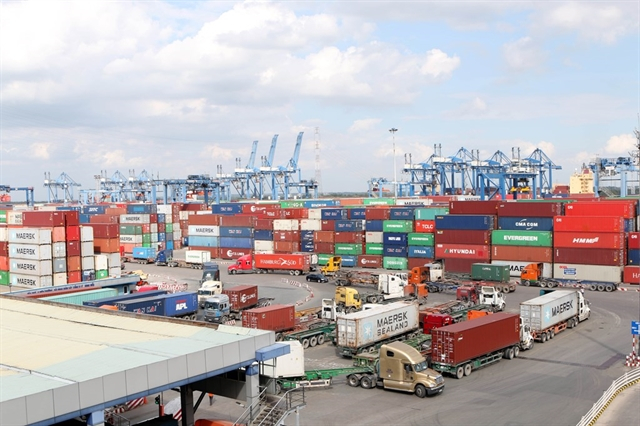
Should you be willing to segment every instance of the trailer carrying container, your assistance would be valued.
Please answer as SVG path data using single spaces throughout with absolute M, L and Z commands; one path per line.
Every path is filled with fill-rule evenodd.
M 258 287 L 255 285 L 242 285 L 223 289 L 222 293 L 228 295 L 231 310 L 235 311 L 239 311 L 257 304 L 258 300 Z
M 147 314 L 161 316 L 187 318 L 192 320 L 196 319 L 198 308 L 197 292 L 179 292 L 177 293 L 169 294 L 139 299 L 116 302 L 114 306 L 123 311 Z
M 520 303 L 520 316 L 524 325 L 528 325 L 533 333 L 535 339 L 543 342 L 555 336 L 555 334 L 567 328 L 572 328 L 580 322 L 589 318 L 590 314 L 590 309 L 581 292 L 577 290 L 557 290 L 524 302 Z
M 150 291 L 138 291 L 134 293 L 122 294 L 116 296 L 110 297 L 106 297 L 94 300 L 87 300 L 82 303 L 84 306 L 99 307 L 103 305 L 112 305 L 117 302 L 121 301 L 138 299 L 158 296 L 162 295 L 167 294 L 167 290 L 152 290 Z
M 336 345 L 342 355 L 351 356 L 371 347 L 377 348 L 383 343 L 419 331 L 419 308 L 416 303 L 403 301 L 391 303 L 371 309 L 340 316 L 336 320 Z
M 554 263 L 553 268 L 553 278 L 575 281 L 583 281 L 587 283 L 592 282 L 596 283 L 598 282 L 621 283 L 622 268 L 618 266 L 604 266 L 596 265 L 576 264 Z
M 295 328 L 295 306 L 291 305 L 274 305 L 265 307 L 252 309 L 244 311 L 242 317 L 242 327 L 249 328 L 267 330 L 276 332 L 276 340 L 280 341 L 284 339 L 283 332 L 291 330 Z

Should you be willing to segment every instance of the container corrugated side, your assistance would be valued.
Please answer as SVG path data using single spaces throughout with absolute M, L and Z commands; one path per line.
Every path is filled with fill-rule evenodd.
M 533 331 L 541 331 L 577 315 L 579 309 L 577 291 L 573 290 L 557 290 L 550 293 L 525 301 L 520 304 L 520 315 L 524 324 L 528 324 Z
M 616 283 L 621 282 L 622 268 L 618 266 L 601 266 L 595 265 L 573 264 L 555 263 L 553 267 L 553 278 L 560 279 L 591 281 L 598 281 Z

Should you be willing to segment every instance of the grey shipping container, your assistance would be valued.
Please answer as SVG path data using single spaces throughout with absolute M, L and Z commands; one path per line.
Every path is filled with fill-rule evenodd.
M 576 264 L 554 263 L 553 272 L 553 278 L 558 279 L 592 282 L 604 282 L 617 283 L 621 282 L 622 274 L 622 268 L 619 266 L 607 266 L 580 264 Z
M 579 311 L 579 298 L 577 290 L 557 290 L 552 292 L 521 303 L 520 306 L 520 315 L 525 325 L 529 325 L 532 331 L 539 332 L 577 315 Z

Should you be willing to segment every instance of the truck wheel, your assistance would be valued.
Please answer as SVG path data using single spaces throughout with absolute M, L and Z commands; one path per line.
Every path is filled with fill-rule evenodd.
M 546 342 L 547 338 L 547 337 L 546 333 L 542 333 L 540 337 L 541 342 L 544 343 Z
M 616 288 L 612 285 L 607 285 L 605 289 L 607 292 L 611 292 Z
M 317 336 L 312 336 L 309 340 L 309 344 L 311 347 L 315 347 L 317 345 L 318 341 Z
M 301 271 L 299 270 L 295 270 L 294 273 L 295 276 L 297 276 L 301 275 Z
M 521 281 L 521 284 L 528 287 L 529 285 L 530 287 L 530 281 L 528 280 L 523 280 L 525 281 Z
M 305 349 L 309 347 L 309 339 L 305 339 L 307 338 L 303 339 L 301 343 L 302 343 L 303 348 Z
M 456 378 L 458 379 L 462 379 L 464 376 L 464 367 L 462 366 L 458 366 L 456 370 Z
M 376 299 L 376 303 L 383 303 L 384 301 L 384 297 L 382 295 L 378 295 L 378 297 Z
M 352 374 L 347 377 L 347 384 L 352 387 L 356 387 L 360 386 L 360 379 L 358 375 L 356 374 Z
M 540 281 L 540 287 L 545 288 L 547 287 L 547 283 L 543 281 Z
M 227 316 L 223 316 L 221 319 L 221 323 L 224 324 L 226 324 L 228 322 L 229 318 Z
M 374 383 L 372 377 L 367 375 L 365 376 L 363 376 L 360 381 L 360 386 L 365 389 L 370 389 L 374 387 Z
M 317 336 L 317 343 L 318 345 L 322 345 L 325 341 L 325 337 L 324 334 L 321 334 Z
M 465 376 L 469 376 L 471 374 L 472 370 L 472 365 L 469 363 L 464 366 L 464 374 Z
M 368 348 L 368 352 L 370 353 L 374 353 L 376 350 L 375 346 L 372 346 Z
M 548 331 L 544 334 L 546 334 L 546 339 L 547 341 L 551 340 L 551 335 L 549 331 Z
M 235 269 L 231 269 L 233 270 L 229 271 L 230 275 L 234 275 L 236 274 L 236 270 Z
M 552 329 L 550 332 L 550 339 L 553 339 L 555 336 L 555 330 Z
M 414 393 L 417 397 L 421 398 L 425 398 L 427 396 L 427 392 L 425 386 L 421 384 L 417 384 L 415 388 Z
M 275 387 L 275 391 L 276 395 L 281 393 L 282 391 L 282 387 L 281 383 L 277 382 L 276 381 Z
M 276 336 L 276 341 L 283 341 L 284 339 L 284 337 L 282 333 L 277 333 Z
M 601 292 L 605 290 L 605 286 L 601 284 L 600 284 L 598 285 L 597 286 L 597 290 Z
M 506 358 L 510 360 L 514 358 L 514 351 L 513 347 L 506 349 Z
M 288 272 L 290 273 L 289 274 L 292 276 L 294 275 L 294 271 L 292 270 Z
M 514 357 L 517 358 L 519 354 L 520 350 L 519 346 L 515 346 L 514 349 Z
M 588 286 L 589 290 L 594 291 L 598 290 L 597 289 L 597 285 L 593 284 L 592 284 Z

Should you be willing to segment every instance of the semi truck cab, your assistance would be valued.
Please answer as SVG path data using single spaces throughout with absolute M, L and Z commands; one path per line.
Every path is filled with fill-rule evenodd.
M 198 290 L 198 302 L 200 307 L 204 308 L 206 300 L 214 295 L 218 295 L 222 293 L 222 282 L 213 280 L 209 280 L 203 282 L 201 286 Z
M 239 257 L 234 264 L 228 266 L 228 273 L 233 275 L 234 274 L 245 272 L 253 272 L 253 260 L 252 255 L 244 255 Z
M 224 323 L 228 321 L 230 313 L 230 303 L 228 295 L 222 294 L 217 294 L 217 295 L 207 298 L 204 304 L 204 317 L 205 321 L 217 323 Z
M 421 397 L 437 394 L 442 392 L 444 388 L 444 380 L 441 374 L 433 370 L 429 369 L 426 359 L 421 355 L 419 351 L 403 342 L 394 342 L 381 346 L 377 368 L 378 378 L 378 385 L 382 385 L 383 388 L 415 393 L 416 396 Z

